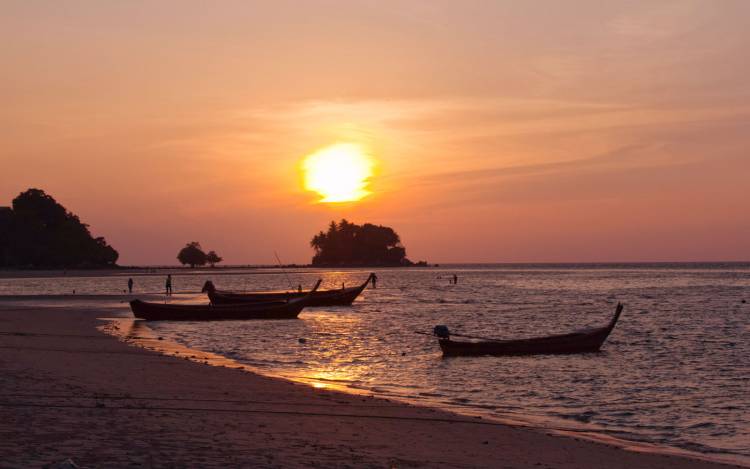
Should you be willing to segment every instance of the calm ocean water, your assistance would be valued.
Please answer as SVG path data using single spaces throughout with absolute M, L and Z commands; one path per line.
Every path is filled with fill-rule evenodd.
M 150 326 L 164 337 L 198 349 L 224 355 L 267 372 L 323 386 L 338 386 L 419 403 L 576 431 L 591 431 L 629 440 L 671 446 L 750 463 L 750 264 L 720 265 L 598 266 L 452 266 L 444 268 L 379 270 L 378 289 L 367 289 L 353 307 L 305 309 L 299 320 L 198 323 L 154 323 Z M 604 325 L 610 318 L 618 301 L 625 304 L 624 315 L 600 353 L 574 356 L 442 358 L 435 339 L 413 333 L 430 330 L 435 324 L 447 324 L 453 332 L 504 338 L 567 332 L 587 326 Z M 308 287 L 321 275 L 325 286 L 355 285 L 366 278 L 368 271 L 317 272 L 306 270 L 283 275 L 276 271 L 216 275 L 206 271 L 197 275 L 175 276 L 175 290 L 197 291 L 204 280 L 211 277 L 220 289 L 276 289 L 300 283 Z M 0 279 L 0 293 L 66 293 L 75 288 L 78 293 L 114 293 L 123 289 L 124 278 Z M 163 287 L 163 276 L 135 277 L 137 290 L 158 291 Z M 457 273 L 459 285 L 449 285 L 448 276 Z M 197 295 L 186 295 L 187 302 L 203 300 Z

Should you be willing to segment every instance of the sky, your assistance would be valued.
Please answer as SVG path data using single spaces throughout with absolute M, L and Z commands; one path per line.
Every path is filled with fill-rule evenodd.
M 309 240 L 333 219 L 389 225 L 399 233 L 411 259 L 433 262 L 561 262 L 750 260 L 750 7 L 746 0 L 616 1 L 317 1 L 87 1 L 5 0 L 0 21 L 0 205 L 6 205 L 29 186 L 44 189 L 118 249 L 121 264 L 174 264 L 178 250 L 190 240 L 217 251 L 230 264 L 275 264 L 274 250 L 284 262 L 306 263 L 312 256 Z M 376 162 L 366 198 L 354 203 L 326 204 L 305 189 L 300 168 L 306 155 L 338 143 L 362 145 Z

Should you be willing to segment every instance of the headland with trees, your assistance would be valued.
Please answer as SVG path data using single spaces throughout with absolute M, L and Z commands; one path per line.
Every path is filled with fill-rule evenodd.
M 94 268 L 115 267 L 119 253 L 101 237 L 93 237 L 89 230 L 89 226 L 81 221 L 78 217 L 56 201 L 52 196 L 39 189 L 30 188 L 13 199 L 11 207 L 0 207 L 0 268 Z

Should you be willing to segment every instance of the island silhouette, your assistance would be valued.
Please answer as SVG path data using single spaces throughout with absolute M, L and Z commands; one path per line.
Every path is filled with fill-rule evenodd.
M 31 188 L 20 194 L 12 201 L 12 207 L 0 207 L 0 267 L 37 268 L 61 268 L 114 267 L 120 254 L 102 237 L 92 237 L 87 224 L 81 222 L 79 218 L 42 190 Z
M 415 265 L 406 256 L 406 249 L 401 243 L 400 237 L 392 228 L 368 223 L 358 225 L 343 219 L 338 224 L 332 220 L 327 231 L 321 231 L 312 238 L 310 245 L 315 251 L 312 261 L 313 266 L 323 267 L 408 266 Z M 420 261 L 419 265 L 425 264 Z

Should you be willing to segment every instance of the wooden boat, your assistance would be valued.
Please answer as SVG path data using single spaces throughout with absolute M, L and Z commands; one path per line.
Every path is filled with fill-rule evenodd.
M 516 355 L 551 354 L 572 354 L 597 352 L 610 334 L 617 322 L 623 309 L 623 304 L 618 304 L 614 315 L 610 322 L 607 326 L 567 334 L 515 340 L 497 340 L 461 341 L 451 340 L 449 332 L 445 326 L 437 326 L 434 332 L 439 338 L 439 343 L 444 356 L 469 356 L 492 355 L 497 356 Z
M 223 305 L 243 303 L 250 303 L 285 300 L 299 298 L 309 294 L 311 295 L 310 301 L 308 306 L 349 306 L 362 292 L 373 278 L 374 274 L 370 274 L 364 283 L 358 286 L 333 290 L 311 291 L 260 292 L 240 293 L 217 290 L 210 280 L 205 283 L 202 291 L 207 293 L 212 304 L 217 305 Z
M 304 307 L 309 306 L 312 295 L 321 283 L 320 279 L 313 289 L 303 297 L 287 300 L 235 304 L 229 305 L 200 305 L 168 304 L 145 302 L 136 299 L 130 302 L 131 310 L 136 318 L 148 320 L 171 320 L 200 321 L 223 320 L 274 319 L 296 319 Z

